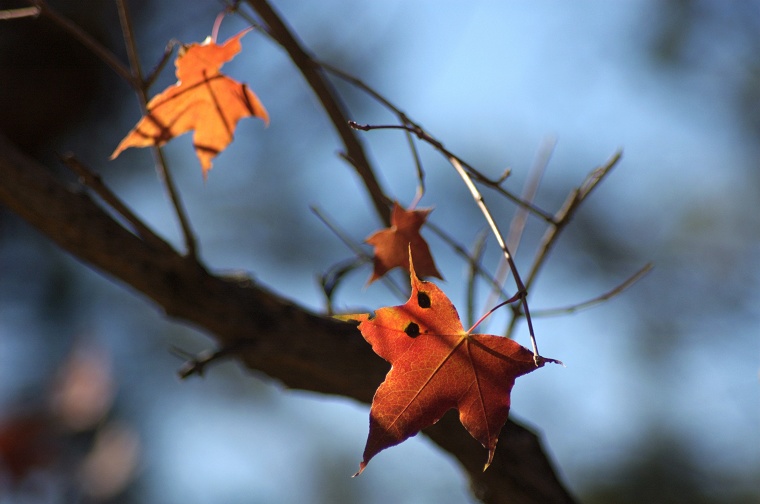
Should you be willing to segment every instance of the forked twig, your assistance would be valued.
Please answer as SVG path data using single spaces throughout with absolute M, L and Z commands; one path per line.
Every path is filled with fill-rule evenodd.
M 529 171 L 521 196 L 524 201 L 533 202 L 536 195 L 542 178 L 554 149 L 556 142 L 553 140 L 544 143 Z M 528 212 L 525 207 L 517 207 L 516 211 L 510 224 L 507 239 L 507 246 L 512 253 L 516 255 L 527 222 Z M 498 285 L 503 286 L 507 278 L 508 266 L 506 262 L 502 260 L 499 263 L 495 277 Z M 485 306 L 493 306 L 496 302 L 501 291 L 492 289 Z
M 125 219 L 131 226 L 135 233 L 148 243 L 160 249 L 171 249 L 171 246 L 158 236 L 138 217 L 104 184 L 100 176 L 86 166 L 72 154 L 66 154 L 60 157 L 61 161 L 77 175 L 85 186 L 90 188 L 93 191 L 110 207 Z
M 415 135 L 421 140 L 431 145 L 448 159 L 456 159 L 457 161 L 468 174 L 471 178 L 494 190 L 517 205 L 524 207 L 547 222 L 554 223 L 554 216 L 530 203 L 523 200 L 504 188 L 500 185 L 504 178 L 502 177 L 496 181 L 489 178 L 446 148 L 440 141 L 433 137 L 418 125 L 410 122 L 404 124 L 394 125 L 374 125 L 360 124 L 354 121 L 349 121 L 349 124 L 352 128 L 364 131 L 387 129 L 395 129 L 407 131 Z
M 589 173 L 580 186 L 571 192 L 563 205 L 554 217 L 555 225 L 549 227 L 543 236 L 530 270 L 526 278 L 526 288 L 532 286 L 541 268 L 545 263 L 551 250 L 556 243 L 558 238 L 574 216 L 580 206 L 598 185 L 611 171 L 621 158 L 622 152 L 618 151 L 603 165 L 593 170 Z M 511 335 L 519 319 L 523 314 L 519 304 L 513 307 L 513 315 L 507 328 L 506 334 Z
M 355 256 L 366 262 L 372 262 L 372 256 L 369 255 L 345 233 L 336 226 L 320 209 L 311 204 L 310 209 L 321 222 L 353 252 Z M 408 292 L 399 286 L 391 277 L 384 275 L 380 280 L 384 282 L 392 291 L 402 299 L 408 297 Z
M 390 223 L 389 201 L 376 176 L 362 144 L 355 132 L 348 125 L 346 107 L 333 87 L 322 71 L 320 66 L 305 49 L 287 24 L 266 0 L 247 0 L 247 2 L 263 21 L 266 26 L 266 33 L 286 50 L 292 62 L 299 70 L 318 99 L 341 139 L 346 150 L 344 158 L 349 159 L 362 180 L 372 201 L 379 218 L 387 227 Z
M 156 145 L 151 148 L 154 155 L 156 171 L 166 191 L 173 206 L 181 227 L 188 256 L 197 259 L 197 252 L 196 239 L 180 197 L 168 167 L 166 160 L 160 147 Z M 117 0 L 117 4 L 121 26 L 134 81 L 139 83 L 136 89 L 143 114 L 148 115 L 148 98 L 146 82 L 143 78 L 141 66 L 135 40 L 133 27 L 129 10 L 126 0 Z
M 396 116 L 401 124 L 394 126 L 385 126 L 373 127 L 373 129 L 385 129 L 390 128 L 403 129 L 409 134 L 415 135 L 422 140 L 432 145 L 447 157 L 455 157 L 477 181 L 495 190 L 515 203 L 529 210 L 533 213 L 548 221 L 552 219 L 551 215 L 521 199 L 505 189 L 500 185 L 506 178 L 508 172 L 496 180 L 490 179 L 450 151 L 439 141 L 422 128 L 421 125 L 410 119 L 408 115 L 397 107 L 381 94 L 361 80 L 325 62 L 318 62 L 321 67 L 332 74 L 366 93 Z M 358 130 L 364 128 L 351 120 L 350 125 Z
M 473 198 L 483 214 L 490 227 L 505 258 L 508 263 L 517 287 L 517 292 L 510 301 L 517 301 L 521 302 L 528 327 L 536 365 L 538 365 L 540 356 L 538 350 L 527 300 L 527 292 L 516 266 L 516 265 L 504 239 L 483 198 L 467 172 L 462 166 L 456 157 L 448 157 L 449 161 L 463 180 L 470 192 Z
M 81 43 L 110 67 L 126 82 L 135 89 L 139 88 L 138 84 L 127 67 L 109 50 L 80 27 L 53 9 L 43 0 L 32 0 L 32 2 L 39 10 L 39 15 L 44 17 L 50 20 L 70 34 L 75 39 Z

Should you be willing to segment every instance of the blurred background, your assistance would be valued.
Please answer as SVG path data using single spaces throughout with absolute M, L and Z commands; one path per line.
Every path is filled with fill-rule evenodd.
M 512 168 L 507 187 L 518 193 L 536 156 L 552 151 L 536 204 L 553 213 L 587 173 L 623 148 L 623 159 L 567 229 L 531 292 L 533 310 L 570 305 L 609 291 L 650 260 L 655 269 L 631 289 L 600 306 L 569 316 L 534 320 L 541 353 L 565 362 L 519 379 L 512 395 L 512 416 L 539 431 L 568 488 L 585 503 L 747 503 L 760 501 L 760 142 L 760 3 L 691 0 L 607 2 L 368 2 L 276 0 L 272 2 L 317 57 L 361 78 L 409 114 L 457 154 L 493 178 Z M 283 389 L 278 383 L 229 363 L 212 367 L 205 377 L 180 381 L 175 374 L 184 361 L 174 349 L 195 353 L 212 347 L 206 335 L 164 319 L 145 299 L 80 264 L 5 209 L 0 213 L 0 503 L 34 502 L 295 503 L 473 502 L 456 462 L 421 435 L 378 455 L 360 478 L 352 479 L 366 441 L 368 406 L 349 400 Z M 217 158 L 205 184 L 188 134 L 167 145 L 166 153 L 199 239 L 202 259 L 216 271 L 243 271 L 302 305 L 323 312 L 325 301 L 317 277 L 353 254 L 308 210 L 315 205 L 358 243 L 380 226 L 356 175 L 336 154 L 342 148 L 311 93 L 282 50 L 256 30 L 243 38 L 243 52 L 224 71 L 251 86 L 270 111 L 271 127 L 251 119 L 240 122 L 234 143 Z M 113 162 L 107 157 L 140 116 L 136 97 L 111 71 L 47 20 L 0 21 L 0 131 L 26 151 L 66 177 L 54 154 L 70 151 L 99 172 L 135 212 L 180 249 L 182 243 L 174 215 L 156 178 L 149 150 L 130 149 Z M 143 66 L 153 68 L 170 39 L 190 43 L 209 36 L 222 2 L 131 1 Z M 421 146 L 428 187 L 420 207 L 436 207 L 430 219 L 469 248 L 486 225 L 466 189 L 442 157 Z M 398 132 L 363 133 L 383 186 L 405 206 L 414 198 L 417 180 L 405 138 Z M 50 2 L 126 61 L 114 3 Z M 351 273 L 335 292 L 336 309 L 371 309 L 400 300 L 379 283 L 365 288 L 370 264 Z M 440 238 L 423 230 L 446 281 L 439 284 L 464 312 L 466 267 Z M 358 123 L 393 123 L 393 117 L 357 90 L 336 82 Z M 517 256 L 518 268 L 527 270 L 544 227 L 531 217 Z M 508 227 L 515 207 L 483 191 L 502 228 Z M 221 25 L 220 42 L 247 26 L 245 20 L 231 15 Z M 489 239 L 483 265 L 496 269 L 499 248 Z M 153 95 L 175 81 L 170 64 L 153 88 Z M 505 318 L 496 315 L 484 329 L 503 332 Z M 484 312 L 487 289 L 480 285 L 478 311 Z M 527 346 L 524 326 L 515 337 Z M 1 1 L 2 9 L 26 3 Z

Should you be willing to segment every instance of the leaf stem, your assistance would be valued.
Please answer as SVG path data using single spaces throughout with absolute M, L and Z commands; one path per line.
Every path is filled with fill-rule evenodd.
M 519 292 L 512 297 L 496 305 L 483 315 L 467 330 L 467 334 L 471 334 L 473 330 L 485 320 L 489 316 L 498 309 L 515 301 L 521 298 L 521 296 Z M 534 357 L 538 355 L 538 354 L 534 352 Z

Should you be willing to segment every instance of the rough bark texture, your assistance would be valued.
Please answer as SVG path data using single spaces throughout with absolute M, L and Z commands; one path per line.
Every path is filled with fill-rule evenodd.
M 50 171 L 22 153 L 0 135 L 0 203 L 20 216 L 78 259 L 145 296 L 172 318 L 204 330 L 222 346 L 245 339 L 248 343 L 238 357 L 248 368 L 265 373 L 289 387 L 349 397 L 368 403 L 388 369 L 388 364 L 374 354 L 354 326 L 312 313 L 246 278 L 215 276 L 193 260 L 187 259 L 161 240 L 144 240 L 126 228 L 94 202 L 83 186 L 70 186 L 55 178 Z M 468 474 L 475 494 L 488 503 L 568 503 L 574 501 L 558 479 L 535 434 L 511 421 L 504 428 L 494 462 L 486 472 L 481 471 L 487 452 L 460 427 L 455 415 L 448 415 L 425 433 L 445 450 L 456 456 Z

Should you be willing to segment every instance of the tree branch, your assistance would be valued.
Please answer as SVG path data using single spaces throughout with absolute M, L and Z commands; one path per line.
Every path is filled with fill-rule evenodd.
M 266 25 L 268 33 L 286 50 L 293 63 L 300 71 L 319 100 L 346 148 L 343 157 L 351 163 L 363 181 L 379 217 L 386 226 L 390 225 L 389 199 L 384 193 L 365 153 L 365 149 L 353 129 L 349 127 L 346 108 L 330 83 L 325 77 L 319 64 L 309 55 L 278 13 L 272 8 L 266 0 L 247 0 L 248 4 L 255 10 Z
M 151 300 L 170 317 L 209 333 L 222 346 L 246 340 L 238 357 L 247 367 L 267 374 L 289 387 L 349 397 L 369 404 L 389 365 L 373 353 L 353 325 L 314 314 L 279 296 L 246 277 L 224 277 L 211 274 L 192 258 L 182 256 L 168 244 L 155 239 L 147 241 L 126 229 L 78 186 L 70 187 L 53 177 L 48 170 L 20 152 L 0 135 L 0 203 L 27 221 L 72 255 Z M 425 431 L 434 441 L 457 458 L 469 475 L 474 492 L 489 503 L 572 503 L 573 499 L 560 483 L 535 434 L 511 421 L 505 426 L 494 462 L 486 472 L 481 471 L 486 451 L 464 431 L 453 415 L 447 415 L 441 422 Z

